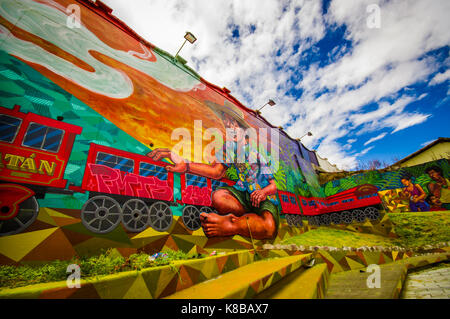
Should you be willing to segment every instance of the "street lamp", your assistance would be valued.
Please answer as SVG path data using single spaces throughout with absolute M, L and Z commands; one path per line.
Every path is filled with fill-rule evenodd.
M 185 40 L 180 48 L 177 52 L 175 56 L 175 58 L 176 58 L 183 47 L 188 40 L 192 45 L 196 40 L 197 40 L 195 36 L 190 32 L 187 31 L 184 37 L 185 39 Z
M 313 134 L 311 132 L 307 132 L 306 134 L 296 140 L 298 140 L 300 142 L 301 139 L 306 136 L 312 136 Z
M 261 110 L 262 109 L 267 105 L 274 106 L 276 103 L 271 99 L 269 99 L 269 101 L 256 111 L 259 115 Z

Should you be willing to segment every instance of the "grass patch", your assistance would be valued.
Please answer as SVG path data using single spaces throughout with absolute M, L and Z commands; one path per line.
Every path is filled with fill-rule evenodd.
M 345 230 L 341 230 L 328 227 L 321 227 L 309 231 L 297 236 L 286 239 L 280 244 L 292 244 L 308 246 L 329 246 L 341 248 L 342 247 L 380 246 L 387 247 L 393 246 L 408 247 L 412 247 L 428 245 L 433 245 L 438 243 L 450 241 L 450 211 L 443 211 L 439 212 L 397 213 L 388 215 L 395 227 L 395 231 L 399 238 L 392 238 L 371 234 L 359 233 Z
M 181 251 L 164 251 L 164 257 L 159 257 L 152 261 L 149 260 L 149 255 L 144 253 L 133 254 L 126 258 L 122 256 L 114 249 L 110 249 L 97 256 L 77 258 L 67 261 L 60 261 L 58 260 L 38 265 L 28 265 L 12 266 L 4 265 L 0 266 L 0 287 L 4 287 L 13 288 L 35 284 L 42 283 L 66 280 L 68 275 L 66 271 L 69 264 L 79 264 L 81 271 L 81 278 L 85 278 L 112 274 L 120 272 L 135 270 L 140 270 L 146 268 L 168 265 L 177 260 L 184 260 L 196 258 L 202 258 L 207 255 L 193 254 L 188 254 Z
M 397 245 L 393 239 L 372 234 L 360 233 L 325 227 L 320 227 L 309 231 L 297 236 L 295 236 L 283 241 L 282 244 L 292 244 L 308 246 L 328 246 L 341 248 L 342 247 L 381 246 L 387 247 Z
M 450 211 L 435 211 L 431 212 L 392 213 L 388 215 L 394 226 L 395 232 L 400 237 L 396 240 L 399 246 L 408 247 L 430 245 L 436 244 L 442 242 L 446 242 L 450 241 Z

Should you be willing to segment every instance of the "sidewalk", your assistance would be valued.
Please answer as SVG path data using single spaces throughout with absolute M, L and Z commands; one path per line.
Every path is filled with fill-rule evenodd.
M 380 265 L 381 273 L 380 282 L 381 280 L 380 288 L 369 288 L 367 284 L 367 279 L 372 273 L 361 272 L 360 270 L 354 270 L 337 273 L 331 275 L 329 287 L 326 294 L 326 299 L 393 299 L 398 298 L 399 290 L 401 287 L 401 280 L 406 275 L 407 269 L 403 264 L 399 264 L 391 263 L 391 264 Z
M 450 299 L 450 267 L 444 268 L 441 267 L 437 268 L 433 268 L 423 271 L 417 273 L 413 273 L 408 276 L 404 285 L 401 297 L 403 299 Z

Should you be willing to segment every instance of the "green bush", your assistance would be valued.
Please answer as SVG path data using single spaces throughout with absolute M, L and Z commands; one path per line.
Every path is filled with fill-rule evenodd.
M 68 275 L 67 270 L 68 265 L 73 264 L 79 264 L 81 271 L 81 277 L 85 278 L 111 274 L 126 271 L 135 270 L 139 270 L 150 267 L 168 265 L 175 260 L 183 260 L 195 258 L 202 258 L 206 255 L 194 254 L 188 254 L 181 251 L 167 251 L 163 252 L 164 255 L 152 261 L 149 260 L 150 255 L 143 253 L 133 254 L 126 258 L 117 253 L 115 249 L 110 249 L 97 256 L 87 257 L 76 257 L 66 261 L 61 261 L 57 260 L 37 265 L 26 265 L 12 266 L 6 265 L 0 266 L 0 287 L 7 287 L 11 288 L 40 283 L 66 280 Z

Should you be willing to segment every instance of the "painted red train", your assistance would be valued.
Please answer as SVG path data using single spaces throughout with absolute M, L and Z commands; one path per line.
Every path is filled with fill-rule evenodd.
M 39 206 L 36 199 L 44 198 L 47 193 L 68 194 L 89 192 L 89 198 L 84 204 L 81 210 L 81 219 L 84 226 L 91 231 L 97 233 L 107 233 L 115 229 L 120 222 L 129 232 L 141 232 L 149 226 L 160 232 L 167 231 L 171 226 L 173 221 L 172 206 L 183 205 L 182 221 L 189 230 L 199 229 L 201 225 L 199 216 L 201 212 L 212 212 L 211 193 L 219 187 L 225 185 L 234 185 L 232 181 L 226 179 L 214 180 L 188 173 L 179 175 L 179 186 L 175 184 L 174 174 L 164 169 L 169 164 L 161 161 L 155 162 L 150 157 L 92 143 L 91 142 L 81 186 L 74 185 L 63 178 L 66 166 L 72 150 L 76 135 L 82 134 L 82 127 L 62 122 L 62 116 L 57 120 L 31 113 L 21 113 L 19 105 L 11 109 L 0 107 L 0 237 L 21 232 L 33 223 L 39 213 Z M 299 226 L 305 217 L 311 224 L 350 223 L 354 220 L 363 221 L 367 218 L 378 219 L 381 202 L 373 185 L 363 185 L 326 198 L 310 198 L 298 197 L 291 192 L 278 191 L 282 212 L 291 226 Z M 174 195 L 174 186 L 181 190 L 181 200 L 175 200 Z

